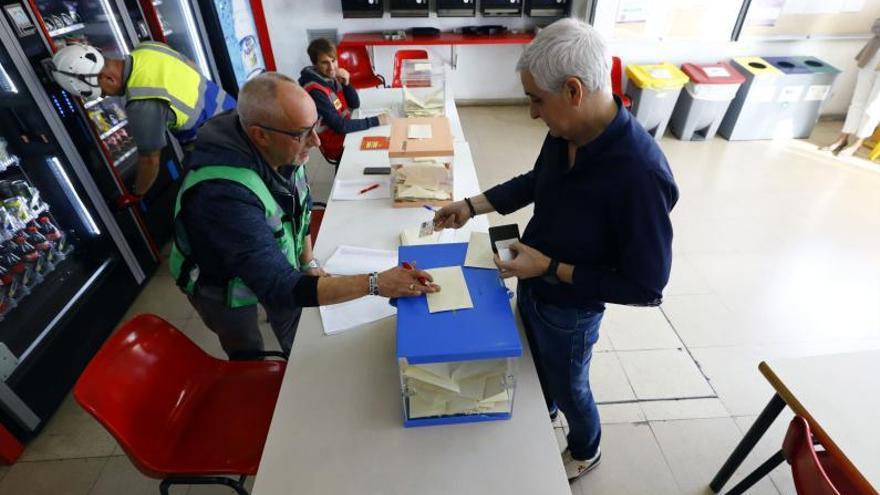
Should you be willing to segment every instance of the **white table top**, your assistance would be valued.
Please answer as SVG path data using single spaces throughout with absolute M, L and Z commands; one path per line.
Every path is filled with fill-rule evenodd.
M 489 494 L 570 494 L 569 489 L 525 337 L 520 365 L 512 420 L 405 429 L 395 351 L 395 318 L 388 318 L 335 336 L 324 336 L 318 309 L 304 309 L 253 490 L 254 495 L 289 494 Z M 329 202 L 316 247 L 316 256 L 325 259 L 340 244 L 396 250 L 400 230 L 430 218 L 430 213 L 421 208 L 392 209 L 390 200 Z M 457 141 L 454 169 L 456 199 L 480 192 L 469 148 L 465 142 L 453 103 L 447 109 Z M 389 126 L 348 135 L 346 150 L 337 177 L 358 178 L 364 165 L 388 165 L 386 152 L 358 150 L 361 136 L 388 134 Z M 364 90 L 360 92 L 363 108 L 384 106 L 401 98 L 397 90 Z M 470 227 L 484 231 L 489 226 L 483 217 Z M 458 233 L 464 241 L 469 234 Z
M 846 458 L 852 466 L 876 492 L 880 487 L 880 423 L 876 420 L 880 406 L 880 393 L 876 381 L 880 374 L 880 350 L 776 360 L 761 363 L 760 370 L 796 414 L 806 417 L 814 433 L 822 442 L 826 449 L 836 450 Z

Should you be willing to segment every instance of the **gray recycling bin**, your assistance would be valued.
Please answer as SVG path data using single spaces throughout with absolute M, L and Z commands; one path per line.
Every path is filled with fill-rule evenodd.
M 632 99 L 631 111 L 638 122 L 658 141 L 663 137 L 682 87 L 688 81 L 688 77 L 675 66 L 669 63 L 644 65 L 627 65 L 626 70 L 628 81 L 626 94 Z
M 748 140 L 771 139 L 774 135 L 778 108 L 775 102 L 777 91 L 777 81 L 784 73 L 760 57 L 738 57 L 733 59 L 731 65 L 745 77 L 745 81 L 740 87 L 718 129 L 718 133 L 729 140 Z
M 821 108 L 829 95 L 836 79 L 841 71 L 818 58 L 805 56 L 792 57 L 795 62 L 809 69 L 812 77 L 809 81 L 801 104 L 796 111 L 794 118 L 797 128 L 796 137 L 805 138 L 809 137 L 818 120 Z
M 799 62 L 793 57 L 765 57 L 763 58 L 784 74 L 777 81 L 778 90 L 776 100 L 776 120 L 772 137 L 777 138 L 807 138 L 813 126 L 809 124 L 805 125 L 802 111 L 807 90 L 813 78 L 812 71 L 805 65 Z
M 681 140 L 705 140 L 713 138 L 731 102 L 745 79 L 740 73 L 728 64 L 723 62 L 715 64 L 682 64 L 682 70 L 690 79 L 679 97 L 673 112 L 670 128 L 673 134 Z

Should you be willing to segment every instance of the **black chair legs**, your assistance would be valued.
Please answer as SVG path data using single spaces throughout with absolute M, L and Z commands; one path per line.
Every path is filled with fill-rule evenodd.
M 769 459 L 762 464 L 754 471 L 745 478 L 739 483 L 726 493 L 726 495 L 740 495 L 750 488 L 756 483 L 766 476 L 783 462 L 785 461 L 785 458 L 782 449 Z
M 170 495 L 169 488 L 174 485 L 201 485 L 216 484 L 228 486 L 234 490 L 237 495 L 250 495 L 243 485 L 247 477 L 242 475 L 236 480 L 232 478 L 222 477 L 177 477 L 164 479 L 160 484 L 160 491 L 161 495 Z

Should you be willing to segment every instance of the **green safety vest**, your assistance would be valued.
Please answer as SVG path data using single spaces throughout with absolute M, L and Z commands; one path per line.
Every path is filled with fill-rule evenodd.
M 272 230 L 279 248 L 284 254 L 290 266 L 297 270 L 300 268 L 299 260 L 309 228 L 311 213 L 308 207 L 308 187 L 303 166 L 297 166 L 292 177 L 296 186 L 301 213 L 299 221 L 295 226 L 291 218 L 287 216 L 258 174 L 254 171 L 246 168 L 216 165 L 200 167 L 188 172 L 178 193 L 174 210 L 175 234 L 169 261 L 171 273 L 181 289 L 188 294 L 196 294 L 200 267 L 193 260 L 189 242 L 180 217 L 181 200 L 185 193 L 194 186 L 205 181 L 224 180 L 235 182 L 245 187 L 258 197 L 264 209 L 267 224 Z M 248 288 L 240 278 L 236 277 L 227 283 L 225 300 L 228 306 L 234 308 L 256 304 L 258 300 L 256 295 Z
M 145 42 L 140 44 L 131 52 L 132 64 L 131 72 L 126 84 L 125 94 L 128 101 L 151 99 L 159 99 L 167 102 L 175 116 L 175 122 L 169 126 L 170 130 L 176 133 L 192 132 L 206 120 L 222 112 L 235 106 L 235 101 L 225 92 L 205 77 L 183 56 L 166 45 L 155 42 Z

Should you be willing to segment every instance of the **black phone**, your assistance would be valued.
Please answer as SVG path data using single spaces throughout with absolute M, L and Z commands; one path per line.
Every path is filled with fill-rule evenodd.
M 498 255 L 504 261 L 508 261 L 514 258 L 513 252 L 509 248 L 509 246 L 519 240 L 520 236 L 517 224 L 508 224 L 499 226 L 491 227 L 489 229 L 490 242 L 493 252 Z
M 366 167 L 362 170 L 364 175 L 388 175 L 392 172 L 390 167 Z

